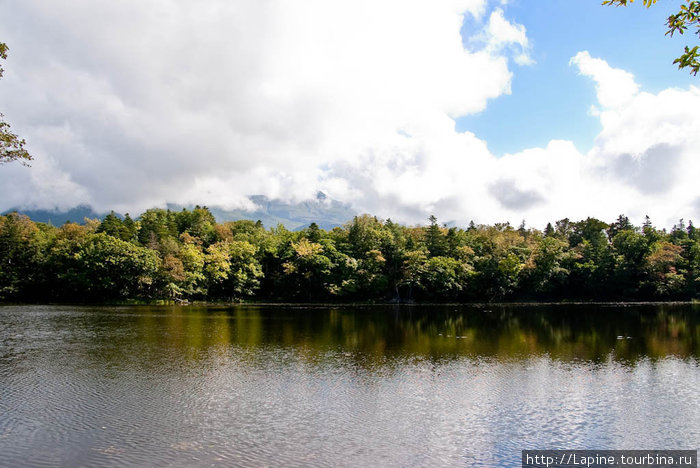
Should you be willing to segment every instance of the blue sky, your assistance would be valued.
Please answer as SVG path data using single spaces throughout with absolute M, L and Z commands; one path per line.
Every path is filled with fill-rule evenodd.
M 699 80 L 685 71 L 680 71 L 672 62 L 692 39 L 687 36 L 664 37 L 666 31 L 665 22 L 669 15 L 678 11 L 678 4 L 670 1 L 659 2 L 651 8 L 645 8 L 640 0 L 626 7 L 601 6 L 601 2 L 590 0 L 541 0 L 533 1 L 512 0 L 504 8 L 506 18 L 525 26 L 532 48 L 533 66 L 513 66 L 512 93 L 493 100 L 483 112 L 457 119 L 457 130 L 469 130 L 489 142 L 489 149 L 498 155 L 517 152 L 527 148 L 546 145 L 549 140 L 559 138 L 573 141 L 579 150 L 585 152 L 591 149 L 596 136 L 602 130 L 599 120 L 589 114 L 589 108 L 595 101 L 595 91 L 589 79 L 578 75 L 576 68 L 569 65 L 569 60 L 580 51 L 587 50 L 595 57 L 602 57 L 612 66 L 631 72 L 645 91 L 656 92 L 669 87 L 687 87 Z M 465 37 L 479 23 L 467 16 L 462 30 Z
M 639 1 L 627 8 L 603 7 L 598 0 L 265 0 L 179 0 L 106 2 L 25 0 L 1 0 L 0 39 L 11 47 L 0 89 L 0 109 L 35 157 L 31 169 L 14 163 L 0 167 L 0 211 L 11 208 L 67 208 L 86 203 L 101 211 L 139 212 L 155 206 L 198 204 L 226 208 L 254 208 L 249 196 L 259 194 L 292 202 L 313 199 L 319 190 L 361 212 L 408 223 L 424 223 L 432 213 L 442 222 L 525 222 L 539 228 L 560 218 L 613 220 L 622 212 L 639 224 L 647 214 L 660 225 L 671 226 L 680 218 L 700 220 L 700 149 L 700 81 L 671 63 L 695 37 L 665 38 L 665 19 L 681 1 L 665 0 L 646 10 Z

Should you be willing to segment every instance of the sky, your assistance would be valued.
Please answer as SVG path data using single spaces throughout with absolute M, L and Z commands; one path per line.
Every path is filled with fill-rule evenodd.
M 626 8 L 603 6 L 596 0 L 209 0 L 198 2 L 171 0 L 96 2 L 89 0 L 0 0 L 0 40 L 11 48 L 0 85 L 0 110 L 35 158 L 30 168 L 16 163 L 0 165 L 0 208 L 67 208 L 86 203 L 98 210 L 136 213 L 170 203 L 252 209 L 249 195 L 260 194 L 293 202 L 314 198 L 319 190 L 359 211 L 410 224 L 425 223 L 431 213 L 444 223 L 522 222 L 537 228 L 565 217 L 576 220 L 590 216 L 609 221 L 624 213 L 639 225 L 648 214 L 656 225 L 669 227 L 680 219 L 700 219 L 700 78 L 678 70 L 671 62 L 694 37 L 665 37 L 664 20 L 681 2 L 664 1 L 647 10 L 639 1 Z

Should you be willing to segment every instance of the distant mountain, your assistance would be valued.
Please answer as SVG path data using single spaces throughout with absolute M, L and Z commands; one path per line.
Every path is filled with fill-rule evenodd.
M 253 212 L 240 209 L 234 210 L 228 210 L 214 206 L 208 207 L 218 222 L 234 221 L 244 219 L 259 220 L 268 228 L 281 224 L 291 230 L 298 230 L 307 227 L 310 223 L 315 222 L 322 228 L 327 230 L 350 221 L 357 213 L 348 205 L 329 198 L 322 192 L 318 192 L 316 199 L 293 204 L 259 195 L 255 195 L 248 197 L 257 207 Z M 103 219 L 108 213 L 97 213 L 90 205 L 81 205 L 66 211 L 52 210 L 32 210 L 12 209 L 5 212 L 17 211 L 26 215 L 35 222 L 50 223 L 58 227 L 68 221 L 82 223 L 85 218 L 94 218 Z M 168 208 L 174 211 L 178 211 L 184 208 L 190 209 L 194 206 L 187 206 L 168 204 Z
M 95 219 L 96 218 L 101 219 L 109 213 L 96 213 L 90 205 L 80 205 L 65 211 L 61 211 L 57 209 L 51 210 L 27 210 L 16 208 L 11 209 L 1 214 L 4 214 L 16 211 L 27 216 L 32 220 L 36 222 L 51 224 L 55 226 L 60 226 L 68 222 L 83 223 L 85 218 Z
M 318 192 L 315 199 L 292 204 L 276 199 L 269 199 L 262 195 L 255 195 L 248 197 L 258 208 L 250 211 L 240 209 L 228 210 L 210 205 L 210 210 L 218 222 L 232 221 L 244 219 L 260 220 L 266 228 L 274 227 L 278 224 L 284 225 L 287 229 L 294 230 L 303 229 L 313 222 L 317 223 L 320 228 L 328 230 L 341 225 L 351 220 L 357 213 L 348 205 L 329 198 L 322 192 Z M 172 210 L 181 210 L 184 206 L 178 205 L 167 205 Z

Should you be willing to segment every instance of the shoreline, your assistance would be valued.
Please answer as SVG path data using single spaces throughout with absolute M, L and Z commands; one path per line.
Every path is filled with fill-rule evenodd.
M 473 308 L 504 307 L 575 306 L 599 306 L 630 307 L 645 306 L 682 305 L 695 305 L 700 306 L 700 300 L 676 301 L 557 301 L 489 302 L 404 302 L 400 303 L 390 302 L 269 302 L 243 301 L 238 302 L 220 301 L 181 301 L 155 300 L 157 301 L 76 302 L 0 302 L 0 307 L 11 306 L 32 306 L 47 305 L 54 306 L 121 307 L 127 306 L 136 307 L 229 307 L 246 306 L 304 308 L 321 308 L 338 307 L 343 308 L 358 307 L 396 307 L 401 308 L 424 307 L 469 307 Z

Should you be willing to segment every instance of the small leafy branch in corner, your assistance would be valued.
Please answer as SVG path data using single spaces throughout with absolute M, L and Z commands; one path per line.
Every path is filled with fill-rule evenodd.
M 0 113 L 0 164 L 17 160 L 28 166 L 27 162 L 33 159 L 24 146 L 26 144 L 25 140 L 20 138 L 15 134 L 10 131 L 10 125 L 2 119 L 4 114 Z M 7 52 L 9 49 L 6 44 L 0 42 L 0 59 L 7 59 Z M 0 65 L 0 79 L 3 75 L 4 69 Z
M 669 16 L 666 23 L 669 29 L 664 34 L 672 36 L 676 33 L 683 35 L 690 27 L 693 32 L 700 40 L 700 1 L 694 0 L 686 0 L 685 4 L 681 4 L 679 12 Z M 674 64 L 678 64 L 679 69 L 689 68 L 691 74 L 696 75 L 700 69 L 700 46 L 691 47 L 685 45 L 684 53 L 673 61 Z M 635 0 L 604 0 L 603 5 L 627 6 L 628 2 L 631 3 Z M 643 4 L 648 8 L 658 0 L 643 0 Z

